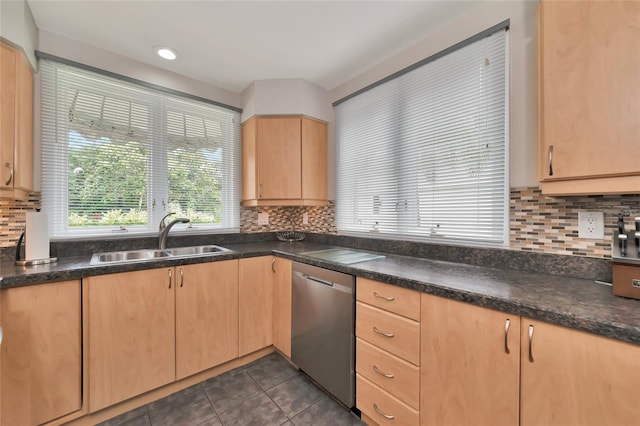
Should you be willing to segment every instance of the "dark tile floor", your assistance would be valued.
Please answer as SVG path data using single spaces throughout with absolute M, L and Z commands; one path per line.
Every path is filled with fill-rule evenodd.
M 104 422 L 100 426 L 172 426 L 176 425 L 193 426 L 235 425 L 248 426 L 290 425 L 337 426 L 364 425 L 357 416 L 347 410 L 322 391 L 278 354 L 272 353 L 254 362 L 198 384 Z

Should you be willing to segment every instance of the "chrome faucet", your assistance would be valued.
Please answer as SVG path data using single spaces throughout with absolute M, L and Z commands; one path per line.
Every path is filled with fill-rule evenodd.
M 166 240 L 169 232 L 172 227 L 177 223 L 186 223 L 190 222 L 190 218 L 178 218 L 172 221 L 168 224 L 165 224 L 165 219 L 170 216 L 176 213 L 169 213 L 162 218 L 160 222 L 159 229 L 159 249 L 164 251 L 166 244 Z

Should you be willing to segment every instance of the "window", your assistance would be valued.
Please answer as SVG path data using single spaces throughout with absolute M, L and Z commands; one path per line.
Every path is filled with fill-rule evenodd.
M 49 213 L 52 237 L 69 237 L 87 235 L 111 235 L 115 232 L 155 232 L 162 217 L 169 212 L 191 218 L 190 229 L 209 229 L 237 231 L 239 227 L 240 140 L 239 113 L 229 109 L 161 92 L 129 82 L 49 60 L 41 60 L 43 209 Z
M 507 245 L 508 223 L 508 89 L 507 30 L 503 29 L 483 36 L 433 60 L 428 59 L 404 72 L 336 104 L 337 154 L 337 228 L 340 233 L 467 244 Z

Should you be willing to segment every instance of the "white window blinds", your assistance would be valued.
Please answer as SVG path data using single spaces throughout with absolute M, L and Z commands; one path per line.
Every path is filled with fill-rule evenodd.
M 48 212 L 52 237 L 65 237 L 112 234 L 116 232 L 156 232 L 160 219 L 169 212 L 192 219 L 189 230 L 210 229 L 237 231 L 239 227 L 239 178 L 240 145 L 239 113 L 228 109 L 165 93 L 68 65 L 48 60 L 41 60 L 43 209 Z
M 508 86 L 507 31 L 501 30 L 355 96 L 336 106 L 337 152 L 337 227 L 340 232 L 383 237 L 494 245 L 506 245 L 508 228 Z

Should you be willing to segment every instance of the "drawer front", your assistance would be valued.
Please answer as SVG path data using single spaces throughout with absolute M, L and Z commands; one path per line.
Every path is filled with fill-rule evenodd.
M 379 282 L 364 278 L 357 278 L 356 295 L 357 299 L 363 302 L 397 314 L 407 317 L 416 321 L 420 321 L 420 293 L 417 291 Z
M 361 302 L 356 302 L 356 336 L 397 356 L 416 365 L 419 365 L 420 359 L 419 353 L 420 345 L 420 323 L 392 313 L 364 304 Z
M 356 371 L 361 375 L 415 409 L 419 409 L 419 386 L 420 372 L 419 368 L 370 344 L 359 338 L 358 337 L 356 345 Z
M 356 398 L 357 402 L 357 408 L 361 410 L 363 414 L 375 421 L 380 425 L 411 426 L 417 426 L 419 423 L 419 412 L 410 407 L 375 385 L 359 374 L 356 377 L 357 394 Z

